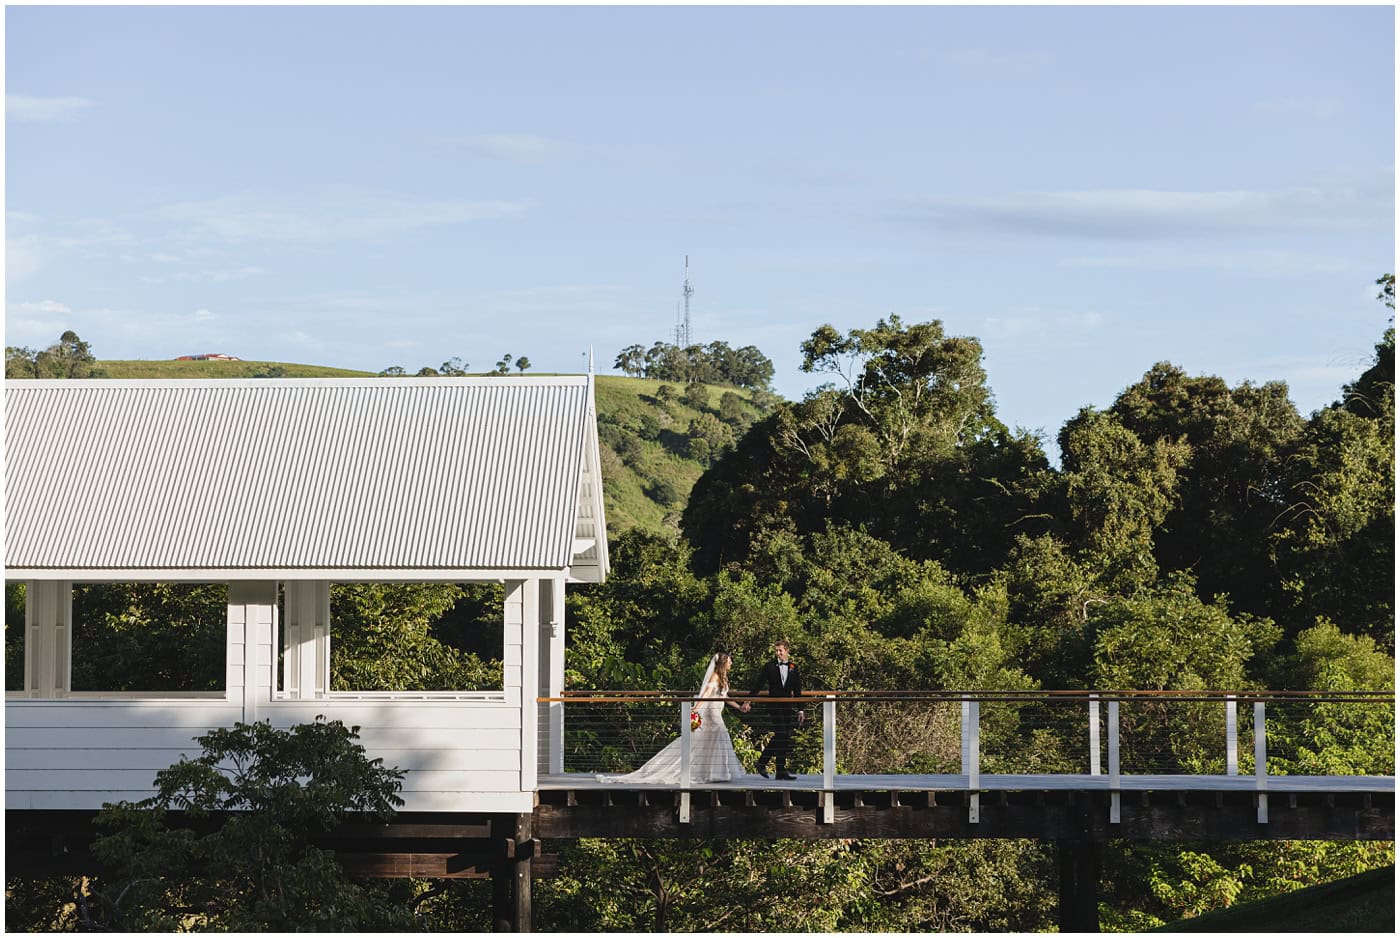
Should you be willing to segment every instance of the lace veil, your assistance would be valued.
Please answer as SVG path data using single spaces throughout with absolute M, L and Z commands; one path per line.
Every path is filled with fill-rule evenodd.
M 697 692 L 697 696 L 703 695 L 704 691 L 715 672 L 719 655 L 717 652 L 711 658 L 707 669 L 702 679 L 701 685 Z

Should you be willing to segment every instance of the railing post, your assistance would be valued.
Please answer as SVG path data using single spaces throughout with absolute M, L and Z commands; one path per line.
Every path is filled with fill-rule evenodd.
M 970 792 L 969 807 L 969 823 L 979 823 L 980 813 L 980 701 L 972 700 L 968 705 L 967 736 L 967 753 L 966 772 L 968 776 L 968 787 Z
M 1121 801 L 1120 790 L 1121 784 L 1119 730 L 1119 700 L 1109 700 L 1108 705 L 1107 730 L 1108 734 L 1108 752 L 1110 795 L 1110 823 L 1121 823 Z
M 823 778 L 824 800 L 823 819 L 824 823 L 834 823 L 834 782 L 836 758 L 836 701 L 834 696 L 828 696 L 823 703 Z
M 1101 767 L 1100 740 L 1100 705 L 1097 693 L 1089 695 L 1089 736 L 1090 774 L 1094 776 L 1102 774 Z
M 1255 787 L 1257 792 L 1257 822 L 1263 824 L 1268 822 L 1267 767 L 1267 757 L 1265 715 L 1265 705 L 1263 701 L 1254 701 L 1254 710 Z
M 1226 774 L 1230 776 L 1238 775 L 1238 743 L 1237 720 L 1237 704 L 1235 695 L 1227 695 L 1225 704 L 1226 728 Z
M 690 717 L 691 701 L 682 699 L 680 703 L 681 749 L 680 780 L 680 799 L 679 822 L 685 824 L 690 823 L 691 751 L 691 726 Z

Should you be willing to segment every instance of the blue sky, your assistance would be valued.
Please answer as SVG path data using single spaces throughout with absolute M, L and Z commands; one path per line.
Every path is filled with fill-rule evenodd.
M 367 369 L 437 365 L 454 354 L 485 371 L 504 353 L 529 356 L 537 371 L 580 371 L 590 345 L 605 373 L 620 347 L 670 338 L 685 255 L 690 255 L 695 338 L 757 345 L 776 362 L 775 389 L 795 399 L 817 382 L 799 371 L 799 344 L 817 325 L 868 326 L 891 312 L 979 338 L 1002 420 L 1053 435 L 1082 405 L 1104 406 L 1159 359 L 1231 381 L 1285 379 L 1304 414 L 1329 402 L 1366 364 L 1387 320 L 1372 281 L 1394 267 L 1394 15 L 1391 7 L 885 8 L 7 8 L 6 13 L 6 343 L 41 346 L 73 327 L 105 358 L 168 358 L 197 351 Z

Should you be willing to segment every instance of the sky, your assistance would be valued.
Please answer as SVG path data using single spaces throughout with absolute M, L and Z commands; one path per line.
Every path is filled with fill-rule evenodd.
M 1394 10 L 1389 7 L 299 7 L 8 7 L 5 12 L 5 343 L 42 348 L 74 328 L 101 359 L 160 359 L 205 352 L 369 370 L 437 365 L 456 355 L 483 372 L 505 353 L 528 356 L 536 373 L 586 371 L 589 349 L 604 374 L 624 346 L 672 339 L 688 255 L 693 339 L 757 346 L 775 362 L 774 390 L 796 400 L 820 381 L 800 371 L 800 343 L 819 325 L 864 328 L 891 314 L 980 339 L 1001 421 L 1053 437 L 1082 406 L 1104 407 L 1159 360 L 1236 383 L 1284 380 L 1303 414 L 1327 405 L 1367 366 L 1389 319 L 1373 282 L 1394 265 Z

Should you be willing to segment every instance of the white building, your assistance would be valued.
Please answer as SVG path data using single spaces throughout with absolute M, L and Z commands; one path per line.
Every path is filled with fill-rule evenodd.
M 126 381 L 15 381 L 6 383 L 5 561 L 9 578 L 27 583 L 24 690 L 6 696 L 6 809 L 98 810 L 105 801 L 148 797 L 156 771 L 199 751 L 191 738 L 217 726 L 262 719 L 286 727 L 323 715 L 359 727 L 368 753 L 406 770 L 404 811 L 529 812 L 538 772 L 556 770 L 563 724 L 561 705 L 538 706 L 537 696 L 559 696 L 563 679 L 565 585 L 604 579 L 608 560 L 591 376 L 498 378 Z M 330 652 L 338 627 L 330 616 L 329 585 L 347 582 L 504 582 L 504 674 L 500 691 L 404 693 L 330 691 Z M 79 692 L 71 689 L 73 584 L 114 581 L 225 583 L 228 587 L 226 682 L 218 692 Z

